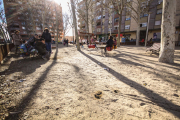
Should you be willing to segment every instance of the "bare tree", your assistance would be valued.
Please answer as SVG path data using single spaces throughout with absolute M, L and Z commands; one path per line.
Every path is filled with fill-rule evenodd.
M 126 6 L 126 1 L 124 0 L 105 0 L 105 2 L 103 2 L 104 7 L 110 9 L 108 10 L 115 11 L 118 15 L 119 17 L 118 24 L 119 22 L 118 26 L 119 24 L 118 31 L 118 35 L 117 46 L 120 47 L 120 40 L 121 26 L 122 17 L 122 13 L 124 9 L 125 4 Z
M 2 1 L 0 1 L 0 32 L 2 36 L 6 41 L 9 40 L 9 34 L 7 32 L 7 26 L 6 22 L 5 13 Z
M 162 21 L 161 28 L 161 47 L 159 59 L 159 62 L 174 63 L 174 56 L 175 40 L 175 28 L 176 24 L 175 20 L 176 14 L 176 5 L 177 1 L 175 0 L 164 0 L 163 7 Z
M 128 15 L 136 21 L 137 25 L 136 38 L 137 36 L 136 43 L 137 47 L 139 45 L 140 35 L 140 21 L 141 17 L 145 16 L 144 15 L 148 16 L 150 14 L 150 10 L 156 6 L 151 4 L 153 3 L 152 2 L 155 0 L 146 0 L 148 1 L 140 0 L 129 0 L 126 4 L 125 9 L 126 7 L 126 14 Z
M 66 35 L 72 27 L 72 22 L 71 24 L 70 16 L 66 13 L 64 13 L 63 16 L 63 29 L 64 37 L 63 35 L 64 39 Z
M 73 22 L 75 30 L 76 39 L 77 45 L 77 50 L 80 51 L 79 38 L 77 28 L 77 22 L 75 10 L 76 8 L 74 7 L 76 7 L 74 3 L 74 0 L 71 0 L 71 5 L 73 16 Z
M 76 10 L 78 14 L 79 19 L 81 19 L 85 22 L 86 26 L 86 32 L 88 35 L 88 39 L 90 43 L 90 33 L 89 35 L 90 31 L 90 25 L 94 24 L 93 23 L 94 17 L 93 7 L 94 3 L 93 0 L 76 0 L 76 5 L 77 3 L 78 7 L 76 7 Z

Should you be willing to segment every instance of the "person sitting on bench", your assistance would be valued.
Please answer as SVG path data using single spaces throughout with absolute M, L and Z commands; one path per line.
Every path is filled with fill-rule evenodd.
M 105 50 L 106 53 L 106 48 L 108 47 L 112 47 L 113 45 L 113 37 L 111 35 L 110 38 L 106 43 L 106 46 L 104 50 Z

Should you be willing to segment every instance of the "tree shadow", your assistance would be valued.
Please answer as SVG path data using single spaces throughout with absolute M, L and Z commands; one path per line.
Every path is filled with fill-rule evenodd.
M 153 91 L 148 89 L 132 80 L 131 80 L 119 73 L 111 69 L 110 71 L 107 71 L 115 77 L 120 81 L 124 83 L 129 86 L 130 86 L 138 91 L 147 97 L 148 97 L 151 102 L 156 104 L 158 106 L 166 110 L 174 115 L 179 118 L 180 118 L 180 106 L 174 104 L 163 97 L 159 95 L 158 94 L 153 92 Z M 99 61 L 95 59 L 81 51 L 79 52 L 85 56 L 90 59 L 98 65 L 102 67 L 103 68 L 107 68 L 109 67 Z M 97 63 L 101 63 L 100 65 Z
M 50 72 L 51 68 L 57 64 L 65 64 L 70 66 L 74 66 L 73 67 L 76 73 L 79 73 L 80 69 L 78 66 L 71 64 L 63 62 L 58 62 L 57 59 L 58 49 L 57 49 L 55 54 L 53 58 L 53 62 L 46 68 L 46 72 L 45 70 L 44 72 L 37 81 L 30 91 L 21 101 L 16 107 L 17 108 L 13 109 L 19 113 L 13 115 L 9 115 L 6 119 L 6 120 L 10 120 L 12 119 L 16 120 L 21 119 L 22 115 L 26 108 L 30 103 L 33 99 L 34 97 L 37 93 L 42 84 L 45 82 L 45 78 L 46 78 L 48 73 Z
M 54 56 L 54 60 L 51 64 L 51 65 L 47 67 L 46 71 L 44 71 L 44 73 L 42 75 L 32 88 L 26 97 L 24 97 L 20 103 L 18 103 L 20 104 L 16 106 L 15 110 L 18 111 L 18 114 L 13 115 L 9 115 L 6 119 L 6 120 L 10 120 L 14 119 L 16 120 L 20 119 L 20 115 L 22 114 L 26 107 L 27 106 L 28 106 L 30 102 L 36 94 L 41 85 L 45 82 L 45 79 L 48 73 L 52 67 L 56 64 L 56 60 L 58 52 L 58 49 L 57 49 L 55 54 Z
M 169 63 L 163 63 L 171 66 L 162 65 L 154 63 L 158 61 L 155 61 L 148 59 L 140 57 L 138 57 L 140 56 L 151 57 L 153 56 L 147 56 L 135 53 L 133 53 L 125 51 L 120 51 L 122 52 L 116 51 L 120 53 L 119 55 L 121 55 L 116 57 L 121 57 L 123 55 L 131 57 L 133 57 L 134 60 L 135 58 L 138 62 L 140 58 L 141 59 L 146 60 L 146 62 L 152 63 L 157 65 L 162 66 L 168 67 L 174 69 L 180 70 L 180 68 L 174 68 L 178 66 L 180 66 L 180 64 L 176 63 L 172 63 L 168 64 Z M 136 55 L 140 55 L 138 56 Z M 172 66 L 176 66 L 174 67 Z
M 24 74 L 22 75 L 27 75 L 33 73 L 37 68 L 41 67 L 41 65 L 46 63 L 48 61 L 43 60 L 42 58 L 36 57 L 37 58 L 33 58 L 36 60 L 32 60 L 32 58 L 24 58 L 19 60 L 13 61 L 12 61 L 8 67 L 8 68 L 1 72 L 0 71 L 0 75 L 3 74 L 8 75 L 12 74 L 16 72 L 21 72 Z
M 151 70 L 153 70 L 154 71 L 160 72 L 161 73 L 162 71 L 157 69 L 150 66 L 144 65 L 140 63 L 145 62 L 141 60 L 140 60 L 135 57 L 132 57 L 130 54 L 129 56 L 125 54 L 127 56 L 134 60 L 138 61 L 136 62 L 135 62 L 125 59 L 121 57 L 114 57 L 115 59 L 122 62 L 122 63 L 132 65 L 139 66 L 142 68 L 140 69 L 144 71 L 142 72 L 147 72 L 152 73 L 152 72 Z M 180 81 L 179 81 L 176 79 L 179 78 L 179 75 L 174 74 L 169 72 L 163 71 L 164 74 L 165 73 L 167 75 L 172 76 L 170 77 L 177 80 L 177 81 L 171 81 L 166 78 L 163 79 L 163 80 L 173 84 L 177 86 L 180 85 L 180 83 L 177 83 L 180 82 Z M 155 73 L 156 76 L 160 78 L 162 78 L 165 76 L 158 73 Z M 153 63 L 145 61 L 148 63 L 151 64 L 155 64 L 153 61 Z M 157 64 L 156 64 L 158 68 L 158 65 L 160 66 L 162 65 Z M 144 68 L 152 69 L 148 70 Z M 171 68 L 174 69 L 176 68 Z M 179 70 L 178 67 L 177 69 Z

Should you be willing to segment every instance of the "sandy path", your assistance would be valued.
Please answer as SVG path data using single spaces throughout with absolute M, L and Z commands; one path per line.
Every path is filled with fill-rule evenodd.
M 27 65 L 21 67 L 12 74 L 8 74 L 7 78 L 18 72 L 22 76 L 27 80 L 17 86 L 22 88 L 16 99 L 21 99 L 16 106 L 16 111 L 20 111 L 20 114 L 10 115 L 10 118 L 14 117 L 15 118 L 33 120 L 38 119 L 42 120 L 46 119 L 69 120 L 109 120 L 142 119 L 163 120 L 167 119 L 180 120 L 180 101 L 178 95 L 180 96 L 180 50 L 176 51 L 175 64 L 166 64 L 157 62 L 157 55 L 151 55 L 145 52 L 145 48 L 142 47 L 126 46 L 121 47 L 114 51 L 109 52 L 107 57 L 100 57 L 101 53 L 100 50 L 87 49 L 86 47 L 80 52 L 76 51 L 75 47 L 71 45 L 70 47 L 60 47 L 57 52 L 54 50 L 50 60 L 46 62 L 40 59 L 31 61 L 27 64 L 27 60 L 25 61 Z M 100 94 L 96 96 L 101 99 L 95 98 L 96 93 Z M 110 70 L 104 70 L 104 68 L 109 68 Z M 35 68 L 31 66 L 36 64 Z M 13 66 L 8 69 L 13 69 Z M 57 55 L 56 59 L 53 58 Z

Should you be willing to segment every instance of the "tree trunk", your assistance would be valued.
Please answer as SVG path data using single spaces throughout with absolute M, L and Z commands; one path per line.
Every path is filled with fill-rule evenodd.
M 121 14 L 119 16 L 119 21 L 118 34 L 117 47 L 120 47 L 120 38 L 121 28 L 121 24 L 122 14 L 121 16 L 122 12 L 121 11 Z
M 42 25 L 43 23 L 42 27 L 43 33 L 45 28 L 44 27 L 45 20 L 44 13 L 42 13 Z
M 75 5 L 73 0 L 71 0 L 71 5 L 73 16 L 73 21 L 75 30 L 76 40 L 77 46 L 77 50 L 80 51 L 80 47 L 78 33 L 77 28 L 77 24 L 76 20 L 77 22 L 75 12 L 75 6 L 73 5 Z
M 89 44 L 90 42 L 89 29 L 89 21 L 88 17 L 89 17 L 88 7 L 87 3 L 88 5 L 87 0 L 86 1 L 86 22 L 87 26 L 86 24 L 87 28 L 88 38 Z
M 56 14 L 55 12 L 56 16 L 56 28 L 57 32 L 56 43 L 56 51 L 58 51 L 58 34 L 59 36 L 58 32 L 59 33 L 58 29 L 59 27 L 58 16 L 56 6 L 55 4 L 55 10 Z
M 140 18 L 138 16 L 138 22 L 137 23 L 138 27 L 137 25 L 136 37 L 137 37 L 136 40 L 136 46 L 139 46 L 140 34 Z
M 65 38 L 65 32 L 64 30 L 63 41 Z
M 149 26 L 150 18 L 150 14 L 148 14 L 148 20 L 146 32 L 145 44 L 145 48 L 147 45 L 148 38 Z
M 175 20 L 176 14 L 176 0 L 164 0 L 163 3 L 163 12 L 162 16 L 161 33 L 161 47 L 160 51 L 159 62 L 174 63 L 174 56 L 175 40 L 175 28 L 176 24 Z
M 123 5 L 123 1 L 121 0 L 121 4 L 122 5 L 118 6 L 119 14 L 119 21 L 118 34 L 117 47 L 120 47 L 120 40 L 121 26 L 122 17 Z

